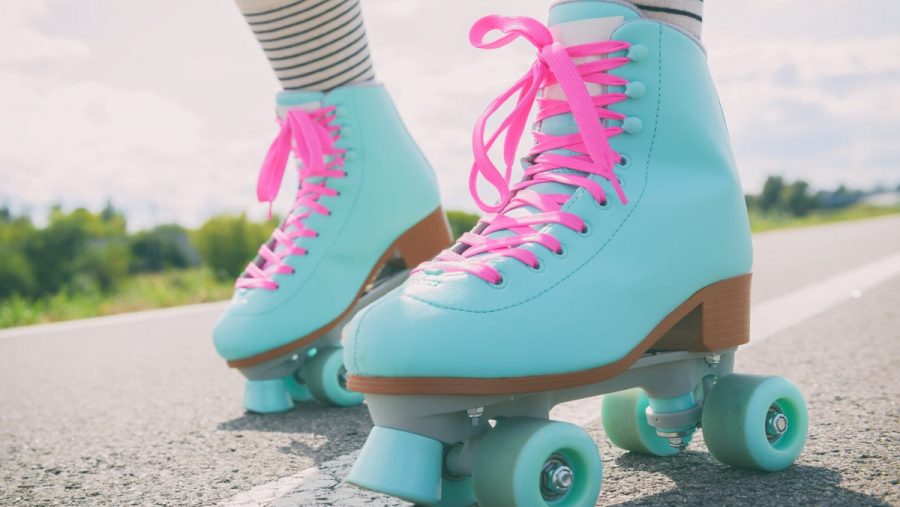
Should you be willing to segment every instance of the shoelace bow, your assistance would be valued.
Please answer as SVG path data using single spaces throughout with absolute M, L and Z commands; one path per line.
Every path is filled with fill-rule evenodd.
M 340 138 L 338 126 L 331 124 L 335 117 L 335 106 L 329 106 L 308 112 L 301 109 L 290 109 L 280 121 L 281 129 L 270 147 L 260 170 L 257 187 L 257 196 L 260 202 L 269 202 L 269 217 L 272 205 L 280 188 L 289 156 L 292 150 L 301 162 L 299 172 L 300 185 L 290 213 L 283 223 L 274 230 L 270 239 L 260 247 L 257 259 L 251 262 L 235 284 L 237 288 L 276 290 L 278 286 L 272 275 L 293 273 L 294 269 L 284 262 L 291 255 L 306 255 L 307 250 L 294 244 L 294 240 L 303 237 L 316 237 L 319 233 L 306 227 L 303 221 L 314 213 L 328 215 L 331 211 L 317 200 L 322 196 L 337 196 L 339 191 L 327 187 L 327 178 L 338 178 L 346 176 L 343 166 L 343 157 L 346 151 L 335 147 L 334 143 Z M 301 213 L 294 213 L 298 208 L 305 208 Z
M 441 252 L 434 260 L 420 265 L 414 271 L 467 272 L 495 284 L 502 284 L 502 276 L 486 261 L 501 256 L 512 257 L 535 269 L 539 268 L 538 258 L 533 252 L 519 247 L 531 243 L 540 244 L 558 254 L 563 250 L 560 241 L 548 233 L 538 231 L 536 227 L 556 223 L 577 231 L 584 231 L 586 223 L 577 215 L 560 210 L 572 195 L 540 193 L 528 187 L 543 183 L 557 183 L 584 188 L 598 203 L 605 204 L 607 198 L 602 186 L 583 174 L 567 174 L 555 170 L 566 168 L 602 177 L 610 183 L 622 204 L 628 201 L 612 169 L 621 158 L 610 146 L 608 138 L 623 133 L 622 127 L 605 127 L 601 120 L 623 120 L 626 116 L 605 108 L 628 98 L 624 93 L 589 94 L 586 82 L 607 86 L 624 86 L 628 81 L 607 72 L 628 62 L 627 57 L 614 57 L 576 64 L 572 58 L 609 54 L 627 49 L 631 44 L 618 41 L 606 41 L 565 47 L 554 41 L 549 29 L 537 20 L 526 17 L 506 17 L 493 15 L 481 18 L 470 29 L 470 41 L 473 46 L 484 49 L 499 48 L 522 36 L 538 49 L 537 59 L 526 74 L 509 89 L 492 101 L 478 119 L 473 132 L 474 161 L 469 178 L 470 193 L 477 204 L 487 215 L 481 218 L 475 232 L 465 232 L 455 247 Z M 531 109 L 536 101 L 538 105 L 537 122 L 558 114 L 571 113 L 578 128 L 576 133 L 559 136 L 533 131 L 535 142 L 527 157 L 533 161 L 518 183 L 511 184 L 512 167 Z M 517 98 L 513 110 L 485 142 L 486 121 L 515 94 Z M 480 174 L 501 195 L 498 204 L 488 204 L 480 196 L 476 185 Z M 505 170 L 502 174 L 491 160 L 487 152 L 504 131 L 503 157 Z M 556 84 L 562 90 L 565 100 L 537 97 L 541 89 Z M 533 207 L 539 212 L 511 217 L 510 212 L 523 207 Z M 494 30 L 500 30 L 504 35 L 493 42 L 484 42 L 484 36 Z M 490 233 L 508 231 L 514 233 L 501 238 L 487 238 Z M 569 150 L 570 155 L 547 153 L 552 150 Z

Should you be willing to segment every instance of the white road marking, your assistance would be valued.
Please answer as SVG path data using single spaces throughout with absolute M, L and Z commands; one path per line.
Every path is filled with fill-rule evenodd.
M 764 341 L 785 330 L 852 298 L 863 297 L 866 290 L 900 274 L 900 254 L 895 254 L 755 305 L 751 309 L 751 345 Z M 389 497 L 358 489 L 343 482 L 358 452 L 351 453 L 276 481 L 255 487 L 220 504 L 227 507 L 244 507 L 264 505 L 355 505 L 404 506 L 409 504 Z M 583 426 L 598 420 L 600 413 L 600 396 L 560 404 L 552 410 L 551 418 Z
M 753 306 L 751 312 L 751 340 L 749 346 L 757 344 L 787 329 L 827 310 L 843 301 L 864 296 L 865 291 L 895 276 L 900 275 L 900 254 L 894 254 L 796 290 L 785 295 L 773 298 Z
M 111 325 L 140 322 L 162 318 L 209 313 L 218 314 L 227 306 L 228 301 L 181 306 L 91 318 L 71 321 L 25 326 L 0 331 L 0 339 L 14 338 L 85 329 Z

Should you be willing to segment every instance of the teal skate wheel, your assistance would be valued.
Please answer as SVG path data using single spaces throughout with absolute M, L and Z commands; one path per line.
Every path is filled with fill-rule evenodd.
M 474 494 L 480 507 L 519 506 L 587 507 L 595 505 L 601 487 L 601 462 L 595 442 L 582 430 L 573 424 L 522 417 L 498 420 L 496 426 L 484 437 L 477 450 L 472 476 Z
M 300 371 L 296 371 L 291 374 L 284 377 L 283 380 L 285 386 L 292 400 L 296 402 L 302 402 L 312 400 L 312 395 L 308 387 L 305 382 L 300 380 L 297 375 Z
M 808 428 L 808 418 L 806 404 L 797 387 L 784 378 L 733 374 L 719 379 L 710 391 L 705 402 L 702 415 L 702 429 L 704 440 L 711 454 L 720 462 L 736 467 L 766 471 L 778 471 L 786 468 L 794 462 L 804 447 Z
M 649 405 L 648 397 L 642 389 L 634 388 L 604 395 L 602 399 L 601 410 L 601 420 L 606 435 L 615 446 L 625 450 L 637 453 L 658 456 L 670 456 L 676 454 L 681 451 L 670 445 L 667 439 L 658 436 L 655 429 L 647 421 L 646 410 Z
M 310 361 L 304 373 L 306 383 L 313 398 L 321 403 L 331 405 L 344 407 L 357 405 L 363 402 L 364 394 L 351 391 L 346 388 L 346 371 L 343 364 L 343 349 L 339 347 L 321 348 Z
M 261 414 L 282 412 L 287 411 L 293 408 L 293 402 L 282 379 L 273 379 L 269 380 L 248 380 L 246 383 L 243 403 L 244 407 L 247 411 Z

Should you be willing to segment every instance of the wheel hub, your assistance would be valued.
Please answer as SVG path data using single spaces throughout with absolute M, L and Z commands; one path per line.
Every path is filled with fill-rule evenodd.
M 345 367 L 341 366 L 338 372 L 338 380 L 339 384 L 343 389 L 347 389 L 347 371 Z
M 765 426 L 767 437 L 770 441 L 778 440 L 788 429 L 788 420 L 784 413 L 776 406 L 771 406 L 767 413 Z
M 552 456 L 545 464 L 542 470 L 541 477 L 541 491 L 544 498 L 548 500 L 558 498 L 568 493 L 574 483 L 574 472 L 560 456 Z

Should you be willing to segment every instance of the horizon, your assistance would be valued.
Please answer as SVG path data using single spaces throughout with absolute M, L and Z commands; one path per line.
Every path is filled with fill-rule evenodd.
M 252 219 L 264 218 L 268 206 L 255 202 L 255 183 L 258 167 L 275 131 L 272 99 L 278 82 L 232 2 L 205 0 L 179 5 L 178 17 L 171 14 L 169 5 L 145 0 L 124 4 L 106 0 L 17 0 L 5 3 L 0 18 L 0 109 L 6 112 L 0 120 L 0 198 L 17 214 L 26 209 L 37 224 L 55 203 L 68 210 L 80 207 L 99 211 L 109 199 L 136 229 L 173 221 L 193 228 L 214 214 L 246 212 Z M 854 2 L 831 0 L 826 2 L 766 0 L 749 5 L 718 2 L 707 3 L 703 37 L 731 131 L 745 192 L 756 194 L 768 174 L 808 181 L 813 188 L 871 188 L 879 183 L 893 189 L 900 180 L 900 147 L 893 141 L 900 130 L 900 59 L 900 34 L 892 22 L 900 16 L 900 6 L 881 0 L 868 5 L 881 15 L 862 20 Z M 501 0 L 486 8 L 485 3 L 362 2 L 378 80 L 386 83 L 411 131 L 437 170 L 445 208 L 477 212 L 467 190 L 471 127 L 483 107 L 517 78 L 530 64 L 534 53 L 525 43 L 489 53 L 468 47 L 467 28 L 479 17 L 493 12 L 544 17 L 548 0 Z M 275 211 L 287 209 L 297 177 L 289 171 Z M 441 23 L 415 23 L 421 17 L 440 19 Z M 203 21 L 204 37 L 197 36 L 197 20 Z

